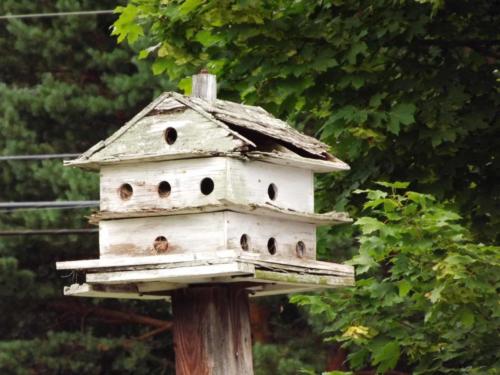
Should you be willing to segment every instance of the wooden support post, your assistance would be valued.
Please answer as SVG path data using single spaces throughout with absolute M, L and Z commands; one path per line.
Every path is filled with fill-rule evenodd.
M 243 287 L 227 285 L 228 286 L 202 286 L 175 290 L 172 294 L 172 306 L 174 318 L 174 340 L 176 360 L 176 375 L 225 375 L 229 374 L 248 375 L 253 375 L 251 332 L 248 297 L 248 293 Z

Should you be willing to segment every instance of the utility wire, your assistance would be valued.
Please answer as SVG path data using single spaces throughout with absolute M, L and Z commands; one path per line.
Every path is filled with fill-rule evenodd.
M 80 154 L 66 153 L 64 154 L 45 154 L 23 155 L 10 155 L 0 156 L 0 161 L 23 160 L 41 160 L 52 159 L 75 158 L 81 155 Z
M 63 12 L 43 13 L 21 14 L 16 14 L 0 15 L 0 20 L 17 19 L 42 18 L 53 17 L 78 16 L 98 15 L 105 14 L 112 14 L 115 12 L 112 10 L 92 10 L 90 11 L 81 11 Z
M 59 210 L 57 211 L 66 210 L 76 209 L 91 208 L 95 206 L 84 207 L 86 206 L 66 206 L 64 207 L 55 207 L 43 208 L 45 207 L 39 208 L 26 208 L 6 209 L 0 209 L 0 214 L 5 213 L 12 214 L 10 213 L 27 212 L 31 212 L 50 209 L 48 210 Z
M 0 210 L 12 210 L 30 208 L 74 208 L 95 207 L 99 206 L 99 200 L 90 200 L 88 201 L 44 201 L 22 202 L 0 202 Z
M 85 234 L 85 235 L 98 233 L 99 229 L 46 229 L 36 230 L 31 229 L 27 230 L 10 230 L 0 231 L 0 236 L 9 236 L 42 235 L 62 235 L 81 234 Z

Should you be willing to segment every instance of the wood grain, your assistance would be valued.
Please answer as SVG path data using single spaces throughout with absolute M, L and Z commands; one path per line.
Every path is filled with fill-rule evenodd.
M 239 286 L 204 286 L 177 290 L 172 293 L 172 306 L 174 318 L 174 341 L 176 357 L 176 375 L 226 375 L 230 374 L 247 375 L 253 375 L 251 336 L 248 296 L 247 291 Z
M 192 91 L 191 96 L 200 98 L 207 101 L 213 101 L 216 99 L 217 95 L 216 76 L 211 74 L 205 73 L 200 73 L 192 76 Z

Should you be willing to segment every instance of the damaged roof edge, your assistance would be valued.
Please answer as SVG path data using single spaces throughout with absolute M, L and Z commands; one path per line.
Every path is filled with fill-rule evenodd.
M 329 153 L 329 146 L 312 137 L 301 133 L 286 123 L 274 117 L 262 108 L 220 100 L 210 103 L 197 98 L 188 97 L 174 92 L 165 92 L 147 106 L 123 126 L 106 139 L 96 144 L 76 159 L 64 161 L 64 165 L 81 167 L 89 169 L 98 169 L 100 165 L 125 162 L 171 160 L 193 157 L 206 157 L 215 156 L 213 151 L 198 152 L 187 150 L 178 154 L 163 155 L 159 153 L 128 155 L 124 155 L 111 158 L 103 158 L 96 154 L 117 140 L 140 120 L 159 107 L 168 99 L 193 110 L 218 126 L 243 143 L 241 149 L 215 153 L 219 156 L 238 157 L 236 151 L 242 152 L 238 156 L 253 158 L 277 164 L 283 164 L 285 160 L 289 159 L 298 164 L 300 168 L 310 169 L 316 172 L 322 173 L 349 169 L 348 165 Z M 259 148 L 258 138 L 251 136 L 256 134 L 274 141 L 289 149 L 289 153 L 262 152 Z
M 311 170 L 316 173 L 327 173 L 351 170 L 349 165 L 338 159 L 334 161 L 326 160 L 305 158 L 300 156 L 290 156 L 290 154 L 251 151 L 246 153 L 236 152 L 221 153 L 219 152 L 192 152 L 169 155 L 160 154 L 154 155 L 132 155 L 125 158 L 110 158 L 96 161 L 87 159 L 82 159 L 64 160 L 64 166 L 74 167 L 78 167 L 89 170 L 98 171 L 101 166 L 121 164 L 129 164 L 139 162 L 158 162 L 162 161 L 201 158 L 212 157 L 229 157 L 244 160 L 252 160 L 265 162 L 273 164 Z

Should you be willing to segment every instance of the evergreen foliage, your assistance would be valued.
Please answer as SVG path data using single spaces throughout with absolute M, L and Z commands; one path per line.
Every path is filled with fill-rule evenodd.
M 147 104 L 161 91 L 169 88 L 166 80 L 152 77 L 148 64 L 137 62 L 129 48 L 117 48 L 108 28 L 116 17 L 112 15 L 0 20 L 0 152 L 4 155 L 20 155 L 44 153 L 77 153 L 85 150 L 115 130 Z M 0 374 L 51 373 L 77 374 L 114 373 L 146 373 L 153 368 L 159 371 L 165 364 L 165 353 L 152 362 L 149 357 L 159 350 L 165 351 L 170 339 L 168 335 L 160 335 L 157 343 L 143 344 L 137 341 L 123 349 L 121 336 L 132 337 L 151 328 L 128 325 L 120 329 L 113 325 L 97 323 L 91 313 L 86 318 L 73 312 L 54 311 L 53 302 L 75 303 L 62 295 L 62 287 L 73 280 L 55 272 L 55 261 L 97 257 L 97 236 L 73 236 L 0 237 Z M 98 175 L 62 167 L 62 160 L 0 162 L 0 201 L 98 200 Z M 0 229 L 86 228 L 89 210 L 32 210 L 0 211 Z M 63 0 L 44 2 L 25 0 L 6 0 L 0 2 L 0 15 L 104 9 L 113 9 L 115 1 Z M 78 302 L 124 309 L 128 308 L 168 320 L 167 308 L 158 304 L 133 304 L 87 300 Z

